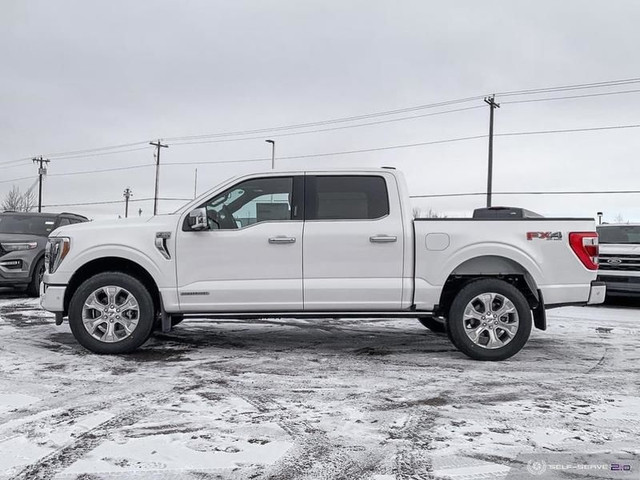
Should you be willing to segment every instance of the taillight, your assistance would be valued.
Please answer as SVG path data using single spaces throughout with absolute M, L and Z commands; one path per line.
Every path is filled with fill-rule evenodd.
M 595 232 L 573 232 L 569 234 L 569 241 L 571 248 L 586 268 L 590 270 L 598 270 L 598 259 L 599 249 L 598 234 Z

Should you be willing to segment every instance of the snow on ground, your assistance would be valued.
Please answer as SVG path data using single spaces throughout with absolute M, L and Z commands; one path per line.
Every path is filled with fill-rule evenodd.
M 139 352 L 126 356 L 97 356 L 77 345 L 67 325 L 56 327 L 50 314 L 40 311 L 36 300 L 0 292 L 0 479 L 284 479 L 316 479 L 501 478 L 524 465 L 521 454 L 605 455 L 611 461 L 640 455 L 640 312 L 632 308 L 570 307 L 550 311 L 547 332 L 534 331 L 524 351 L 508 361 L 493 363 L 474 362 L 456 351 L 445 337 L 426 330 L 415 320 L 343 320 L 186 321 L 169 334 L 156 334 Z

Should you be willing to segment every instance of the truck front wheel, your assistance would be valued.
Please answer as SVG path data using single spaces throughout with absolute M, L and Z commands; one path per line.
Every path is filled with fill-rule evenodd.
M 148 290 L 138 279 L 120 272 L 104 272 L 96 275 L 83 282 L 73 295 L 69 308 L 69 322 L 73 335 L 80 344 L 93 352 L 101 354 L 115 354 L 132 352 L 146 342 L 152 332 L 154 317 L 154 306 L 152 298 Z
M 453 344 L 462 352 L 473 359 L 494 361 L 507 359 L 520 351 L 528 340 L 532 325 L 531 309 L 526 299 L 520 291 L 512 285 L 504 281 L 496 279 L 481 279 L 470 283 L 459 291 L 452 303 L 447 323 L 447 332 Z

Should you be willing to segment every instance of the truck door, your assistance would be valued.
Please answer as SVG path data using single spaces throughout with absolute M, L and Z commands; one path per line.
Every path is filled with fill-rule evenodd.
M 200 206 L 206 208 L 210 230 L 191 231 L 186 218 L 177 233 L 176 256 L 178 293 L 181 310 L 189 312 L 242 311 L 265 311 L 302 310 L 302 233 L 303 225 L 302 198 L 303 176 L 266 176 L 243 181 L 216 195 Z
M 364 174 L 322 175 L 309 174 L 305 176 L 305 216 L 303 266 L 304 286 L 304 310 L 398 310 L 401 306 L 403 282 L 403 264 L 404 246 L 403 221 L 395 177 L 382 173 L 378 175 Z

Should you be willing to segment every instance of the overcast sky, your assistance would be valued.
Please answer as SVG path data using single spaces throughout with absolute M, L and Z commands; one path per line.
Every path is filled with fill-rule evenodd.
M 270 158 L 269 138 L 276 140 L 276 158 L 420 143 L 488 134 L 488 108 L 481 99 L 451 106 L 372 118 L 368 122 L 401 118 L 459 108 L 483 107 L 452 113 L 331 131 L 297 134 L 304 131 L 358 124 L 354 122 L 246 136 L 240 141 L 178 145 L 174 137 L 242 131 L 326 120 L 405 108 L 499 92 L 640 77 L 638 62 L 640 7 L 637 1 L 386 1 L 136 1 L 41 1 L 3 0 L 0 21 L 0 163 L 47 154 L 51 160 L 44 190 L 44 205 L 121 200 L 124 187 L 131 187 L 135 200 L 153 196 L 154 170 L 151 166 L 97 174 L 61 175 L 66 173 L 153 164 L 153 149 L 142 144 L 119 150 L 141 149 L 108 155 L 61 158 L 56 153 L 164 139 L 171 147 L 162 151 L 162 163 L 215 162 Z M 640 128 L 542 135 L 496 137 L 494 145 L 494 191 L 640 189 Z M 479 139 L 353 154 L 275 160 L 278 168 L 395 166 L 406 173 L 412 195 L 481 192 L 486 189 L 487 138 Z M 640 83 L 613 88 L 584 90 L 536 96 L 497 97 L 495 133 L 501 133 L 640 124 L 640 93 L 514 104 L 506 101 L 640 89 Z M 609 221 L 620 213 L 625 220 L 640 221 L 640 195 L 496 196 L 494 204 L 522 206 L 544 214 L 592 216 L 601 209 Z M 268 161 L 165 166 L 161 173 L 161 197 L 190 198 L 194 192 L 194 169 L 198 168 L 198 193 L 231 176 L 270 168 Z M 28 161 L 0 164 L 0 199 L 15 184 L 24 190 L 34 183 L 37 168 Z M 468 214 L 486 201 L 481 197 L 415 199 L 415 205 L 451 215 Z M 79 212 L 92 217 L 115 216 L 124 212 L 123 204 L 49 208 Z M 171 212 L 184 202 L 162 201 L 160 212 Z M 138 202 L 131 209 L 151 213 L 151 202 Z

